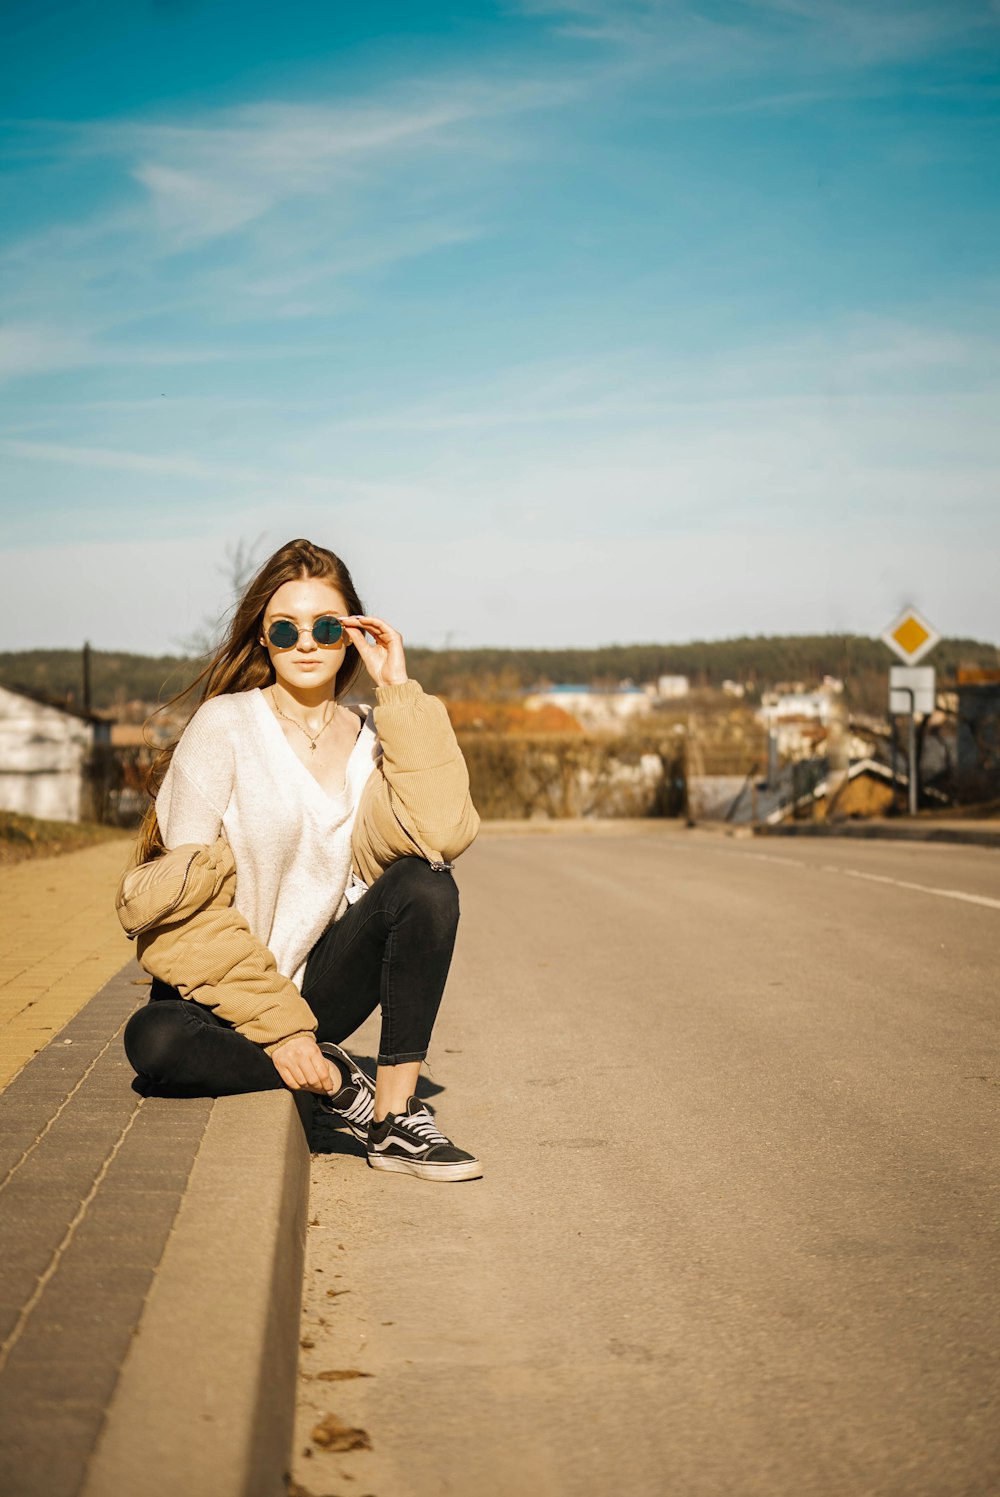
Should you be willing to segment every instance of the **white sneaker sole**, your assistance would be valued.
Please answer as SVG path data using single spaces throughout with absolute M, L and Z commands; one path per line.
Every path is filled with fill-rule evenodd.
M 369 1153 L 367 1157 L 369 1167 L 388 1172 L 408 1173 L 420 1178 L 444 1181 L 460 1181 L 481 1178 L 483 1172 L 479 1161 L 473 1160 L 451 1163 L 422 1162 L 403 1158 Z

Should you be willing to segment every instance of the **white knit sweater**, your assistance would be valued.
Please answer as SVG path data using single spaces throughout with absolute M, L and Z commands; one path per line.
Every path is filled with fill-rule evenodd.
M 295 755 L 259 689 L 213 697 L 199 708 L 183 733 L 155 802 L 157 819 L 168 850 L 186 843 L 211 843 L 223 832 L 233 853 L 237 871 L 236 908 L 247 919 L 251 932 L 273 952 L 278 970 L 300 987 L 306 958 L 318 938 L 343 909 L 352 866 L 351 832 L 362 790 L 377 761 L 379 748 L 371 713 L 367 715 L 346 768 L 344 789 L 339 795 L 329 796 Z

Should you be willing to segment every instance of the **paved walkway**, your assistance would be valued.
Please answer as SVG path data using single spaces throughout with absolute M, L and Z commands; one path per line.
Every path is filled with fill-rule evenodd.
M 4 1087 L 129 959 L 133 949 L 123 934 L 113 906 L 114 890 L 129 853 L 128 838 L 84 850 L 0 868 L 0 1088 Z
M 149 990 L 113 910 L 113 895 L 130 844 L 122 841 L 0 870 L 0 1365 L 0 1491 L 7 1497 L 105 1497 L 121 1491 L 151 1497 L 235 1497 L 282 1492 L 292 1427 L 308 1182 L 308 1149 L 297 1102 L 285 1091 L 222 1099 L 158 1099 L 139 1096 L 121 1042 L 122 1027 Z

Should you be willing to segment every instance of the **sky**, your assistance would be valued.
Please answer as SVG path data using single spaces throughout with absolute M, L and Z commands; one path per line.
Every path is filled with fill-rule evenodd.
M 785 633 L 880 632 L 908 602 L 944 634 L 998 641 L 1000 306 L 1000 0 L 522 0 L 360 4 L 331 0 L 0 0 L 0 515 L 3 555 L 0 649 L 77 646 L 174 653 L 226 608 L 234 553 L 258 556 L 302 534 L 345 558 L 367 607 L 421 646 L 567 646 Z

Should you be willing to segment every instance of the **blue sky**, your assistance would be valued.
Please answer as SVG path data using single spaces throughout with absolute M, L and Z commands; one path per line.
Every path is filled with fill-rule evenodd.
M 564 644 L 849 630 L 877 634 L 904 602 L 915 602 L 942 632 L 996 640 L 1000 351 L 1000 4 L 843 0 L 511 0 L 505 4 L 234 4 L 227 0 L 5 0 L 0 161 L 0 475 L 5 572 L 0 648 L 74 645 L 170 651 L 225 605 L 224 557 L 240 540 L 266 550 L 299 533 L 334 547 L 349 561 L 365 602 L 421 644 Z

